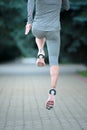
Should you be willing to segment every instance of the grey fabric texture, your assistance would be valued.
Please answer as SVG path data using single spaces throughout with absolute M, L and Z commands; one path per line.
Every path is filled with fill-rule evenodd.
M 41 30 L 45 30 L 48 31 L 55 30 L 59 30 L 61 29 L 60 22 L 60 15 L 61 7 L 62 7 L 67 10 L 69 9 L 69 1 L 67 0 L 28 0 L 27 8 L 28 14 L 28 21 L 27 21 L 29 24 L 33 24 L 33 27 L 37 29 L 38 27 L 40 31 Z M 34 19 L 33 16 L 34 10 L 34 6 L 36 7 Z
M 43 31 L 36 29 L 32 29 L 32 32 L 34 36 L 38 38 L 42 38 L 45 37 L 46 38 L 47 50 L 48 48 L 49 62 L 50 66 L 56 65 L 60 64 L 58 63 L 60 48 L 60 31 Z
M 38 28 L 40 30 L 50 31 L 53 30 L 60 30 L 60 13 L 62 1 L 60 0 L 48 0 L 50 1 L 44 0 L 28 0 L 28 23 L 33 24 L 32 26 L 37 29 Z M 36 5 L 36 7 L 34 19 L 33 20 L 34 5 Z
M 47 46 L 49 56 L 49 60 L 50 66 L 54 65 L 58 65 L 59 54 L 60 50 L 60 28 L 61 30 L 60 21 L 60 12 L 62 7 L 66 10 L 70 9 L 69 8 L 69 1 L 67 0 L 28 0 L 28 7 L 27 5 L 28 13 L 28 23 L 31 24 L 32 24 L 32 32 L 35 37 L 40 38 L 44 38 L 45 36 L 46 40 Z M 33 19 L 34 8 L 35 6 L 35 14 Z

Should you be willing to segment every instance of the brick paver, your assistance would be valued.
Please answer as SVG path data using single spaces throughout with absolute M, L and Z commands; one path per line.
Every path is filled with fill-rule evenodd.
M 49 67 L 41 68 L 34 66 L 22 65 L 24 66 L 15 66 L 10 65 L 12 66 L 7 66 L 7 70 L 8 70 L 9 67 L 9 71 L 5 71 L 1 71 L 0 78 L 0 130 L 87 130 L 87 82 L 85 82 L 74 73 L 66 73 L 60 72 L 59 80 L 57 85 L 57 89 L 56 102 L 55 107 L 51 110 L 50 111 L 46 109 L 45 108 L 45 102 L 47 98 L 48 94 L 48 91 L 50 87 Z M 19 67 L 19 71 L 18 72 L 18 67 Z M 12 72 L 13 69 L 14 75 Z

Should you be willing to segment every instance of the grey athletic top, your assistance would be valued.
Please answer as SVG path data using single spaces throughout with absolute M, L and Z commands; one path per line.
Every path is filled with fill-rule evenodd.
M 33 26 L 35 29 L 44 30 L 42 31 L 47 31 L 60 30 L 60 14 L 62 2 L 62 0 L 32 0 L 28 0 L 28 7 L 27 5 L 28 13 L 28 23 L 33 24 Z M 34 7 L 35 5 L 35 14 L 33 19 Z M 64 1 L 66 0 L 63 0 Z

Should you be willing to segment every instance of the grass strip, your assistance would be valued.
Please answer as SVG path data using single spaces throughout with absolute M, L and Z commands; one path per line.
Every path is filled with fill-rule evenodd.
M 80 71 L 76 73 L 80 74 L 82 76 L 87 77 L 87 71 Z

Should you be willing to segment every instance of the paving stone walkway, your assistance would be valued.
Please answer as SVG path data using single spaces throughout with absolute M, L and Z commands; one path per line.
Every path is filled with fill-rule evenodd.
M 85 79 L 85 81 L 79 76 L 74 72 L 67 73 L 65 70 L 63 74 L 63 72 L 61 68 L 59 79 L 57 86 L 57 90 L 56 101 L 55 107 L 51 110 L 49 110 L 45 109 L 45 102 L 47 98 L 50 85 L 49 67 L 46 67 L 42 69 L 37 67 L 33 65 L 7 65 L 3 66 L 0 66 L 0 130 L 87 130 L 87 83 Z M 5 71 L 8 70 L 10 71 Z

